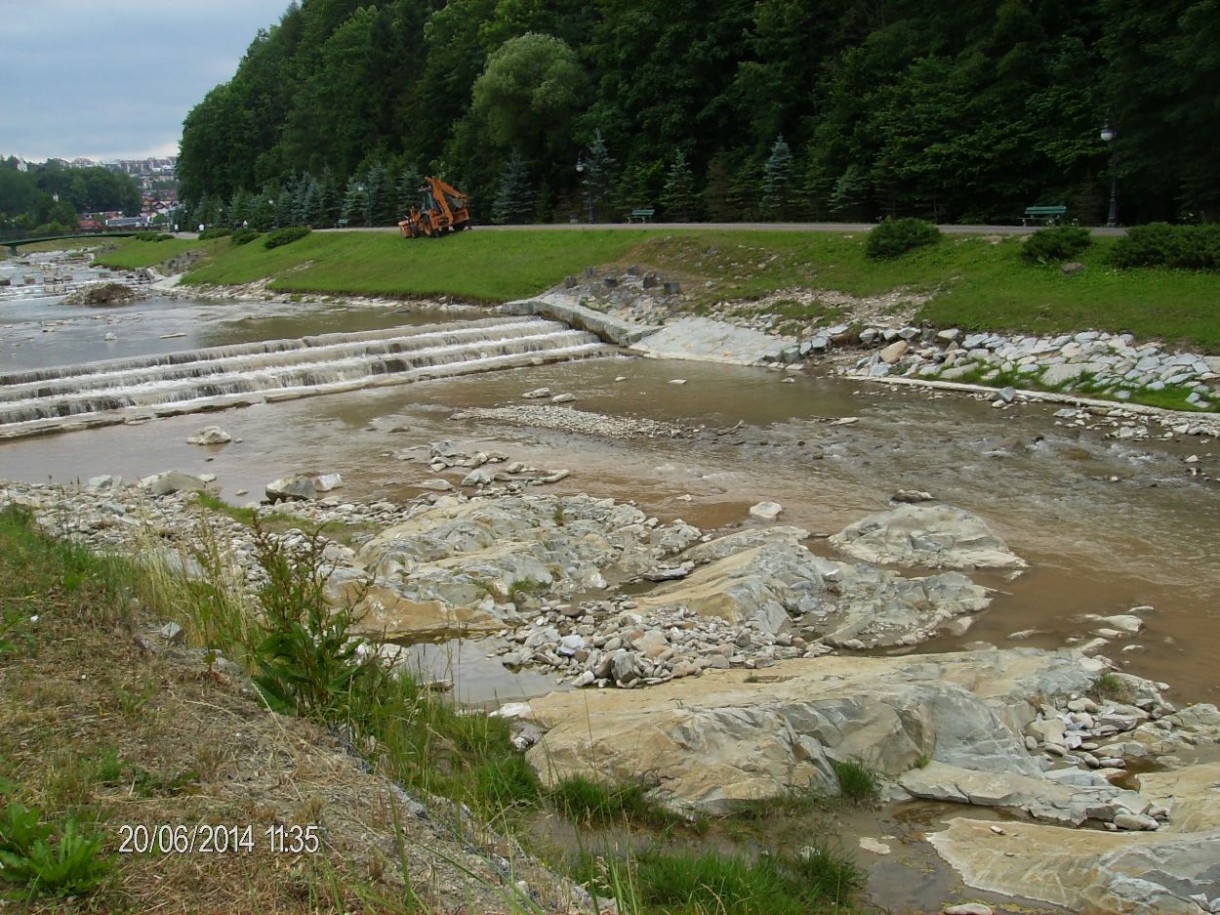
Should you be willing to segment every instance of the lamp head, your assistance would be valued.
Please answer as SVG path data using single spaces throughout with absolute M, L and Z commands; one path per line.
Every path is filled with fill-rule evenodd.
M 1100 131 L 1100 137 L 1104 142 L 1108 143 L 1114 140 L 1117 135 L 1115 130 L 1107 123 Z

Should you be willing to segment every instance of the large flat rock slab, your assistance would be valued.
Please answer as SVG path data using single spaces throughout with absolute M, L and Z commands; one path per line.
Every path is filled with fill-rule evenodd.
M 960 874 L 965 883 L 974 888 L 1047 902 L 1080 912 L 1174 915 L 1199 915 L 1216 911 L 1209 901 L 1220 900 L 1220 831 L 1184 834 L 1154 832 L 1125 833 L 1084 830 L 1025 823 L 1005 823 L 998 832 L 995 821 L 954 818 L 945 830 L 927 836 L 935 848 Z
M 781 662 L 764 671 L 708 670 L 701 677 L 670 682 L 644 690 L 608 690 L 556 693 L 532 700 L 521 713 L 544 733 L 527 758 L 548 784 L 575 775 L 619 781 L 646 780 L 654 784 L 657 799 L 679 811 L 730 812 L 739 802 L 776 797 L 809 787 L 835 791 L 832 761 L 856 758 L 893 777 L 927 758 L 964 769 L 1038 777 L 1041 772 L 1026 750 L 1018 731 L 1034 714 L 1024 699 L 1086 689 L 1101 665 L 1076 653 L 1015 649 L 887 658 L 830 656 Z
M 682 318 L 664 326 L 633 344 L 631 350 L 653 357 L 741 364 L 752 364 L 781 361 L 785 351 L 793 350 L 799 344 L 795 338 L 772 335 L 700 317 Z

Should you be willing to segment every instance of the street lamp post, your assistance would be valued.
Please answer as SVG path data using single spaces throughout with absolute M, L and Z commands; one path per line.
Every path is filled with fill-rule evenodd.
M 585 191 L 588 209 L 588 223 L 594 224 L 594 207 L 593 190 L 591 185 L 595 177 L 594 170 L 591 165 L 586 163 L 582 153 L 578 155 L 578 159 L 575 167 L 577 172 L 582 175 L 588 170 L 589 174 L 585 180 L 586 184 Z
M 1107 225 L 1113 227 L 1118 225 L 1117 198 L 1117 174 L 1115 166 L 1115 156 L 1117 131 L 1107 122 L 1100 131 L 1100 138 L 1108 145 L 1109 149 L 1111 184 L 1109 211 Z

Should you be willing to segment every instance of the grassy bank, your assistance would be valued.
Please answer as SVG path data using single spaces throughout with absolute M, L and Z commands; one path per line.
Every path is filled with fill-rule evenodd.
M 189 558 L 205 575 L 184 579 L 151 540 L 141 559 L 104 557 L 42 533 L 28 511 L 0 508 L 0 863 L 0 899 L 28 904 L 32 911 L 435 912 L 459 910 L 525 913 L 564 910 L 566 889 L 500 835 L 530 835 L 527 846 L 604 897 L 615 897 L 621 915 L 841 912 L 863 880 L 856 866 L 830 843 L 808 845 L 808 826 L 780 838 L 750 830 L 761 813 L 712 824 L 686 821 L 656 806 L 643 785 L 612 786 L 576 778 L 546 789 L 510 741 L 505 721 L 468 712 L 388 667 L 349 638 L 350 613 L 322 605 L 321 538 L 305 536 L 286 545 L 249 518 L 268 585 L 254 595 L 234 586 L 205 501 Z M 414 798 L 451 797 L 475 812 L 477 820 L 434 800 L 424 821 L 408 814 L 386 780 L 407 787 Z M 577 831 L 577 848 L 553 844 L 542 837 L 555 818 Z M 159 628 L 166 619 L 182 625 L 182 645 L 167 644 Z M 800 814 L 842 802 L 808 796 Z M 227 849 L 219 854 L 214 829 L 224 826 Z M 293 836 L 310 846 L 283 847 Z
M 966 329 L 1047 334 L 1093 328 L 1220 353 L 1220 274 L 1156 269 L 1115 270 L 1106 263 L 1112 240 L 1101 238 L 1078 257 L 1085 271 L 1065 277 L 1057 266 L 1034 266 L 1021 261 L 1019 237 L 945 236 L 940 243 L 886 262 L 865 258 L 863 233 L 641 230 L 470 232 L 439 240 L 406 241 L 392 233 L 320 232 L 281 248 L 266 250 L 258 241 L 239 247 L 227 240 L 150 242 L 124 241 L 101 262 L 125 269 L 156 264 L 184 251 L 197 250 L 208 256 L 186 279 L 188 283 L 243 284 L 272 276 L 271 289 L 284 293 L 339 293 L 414 297 L 447 296 L 484 302 L 501 302 L 538 293 L 589 266 L 634 264 L 681 281 L 693 310 L 728 300 L 753 299 L 791 288 L 834 291 L 860 297 L 897 293 L 897 298 L 928 297 L 917 313 L 918 320 Z

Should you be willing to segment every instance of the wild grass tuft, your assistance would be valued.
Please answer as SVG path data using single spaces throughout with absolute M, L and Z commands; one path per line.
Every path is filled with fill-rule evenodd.
M 1116 673 L 1112 671 L 1106 671 L 1094 681 L 1092 692 L 1098 699 L 1109 700 L 1126 704 L 1130 704 L 1135 697 L 1134 691 L 1126 681 Z
M 0 574 L 6 575 L 14 592 L 5 595 L 5 609 L 0 636 L 2 641 L 5 632 L 24 628 L 14 617 L 38 617 L 40 607 L 53 603 L 64 613 L 84 622 L 108 626 L 126 619 L 125 600 L 133 581 L 131 566 L 120 558 L 96 554 L 77 543 L 53 537 L 39 529 L 30 510 L 11 504 L 0 510 L 0 539 L 7 547 L 0 559 Z
M 546 792 L 547 803 L 575 825 L 609 826 L 618 823 L 629 823 L 656 828 L 664 828 L 676 825 L 691 825 L 687 819 L 666 809 L 648 796 L 649 787 L 642 782 L 613 785 L 581 776 L 569 776 L 556 784 Z
M 832 760 L 831 764 L 834 770 L 842 797 L 854 803 L 863 805 L 876 803 L 880 799 L 881 782 L 876 772 L 860 760 L 851 759 L 847 760 Z
M 817 846 L 797 855 L 761 854 L 755 858 L 734 854 L 648 849 L 637 855 L 629 870 L 629 883 L 639 908 L 620 908 L 620 912 L 729 912 L 747 915 L 803 915 L 826 906 L 846 903 L 862 881 L 861 871 L 846 856 Z

